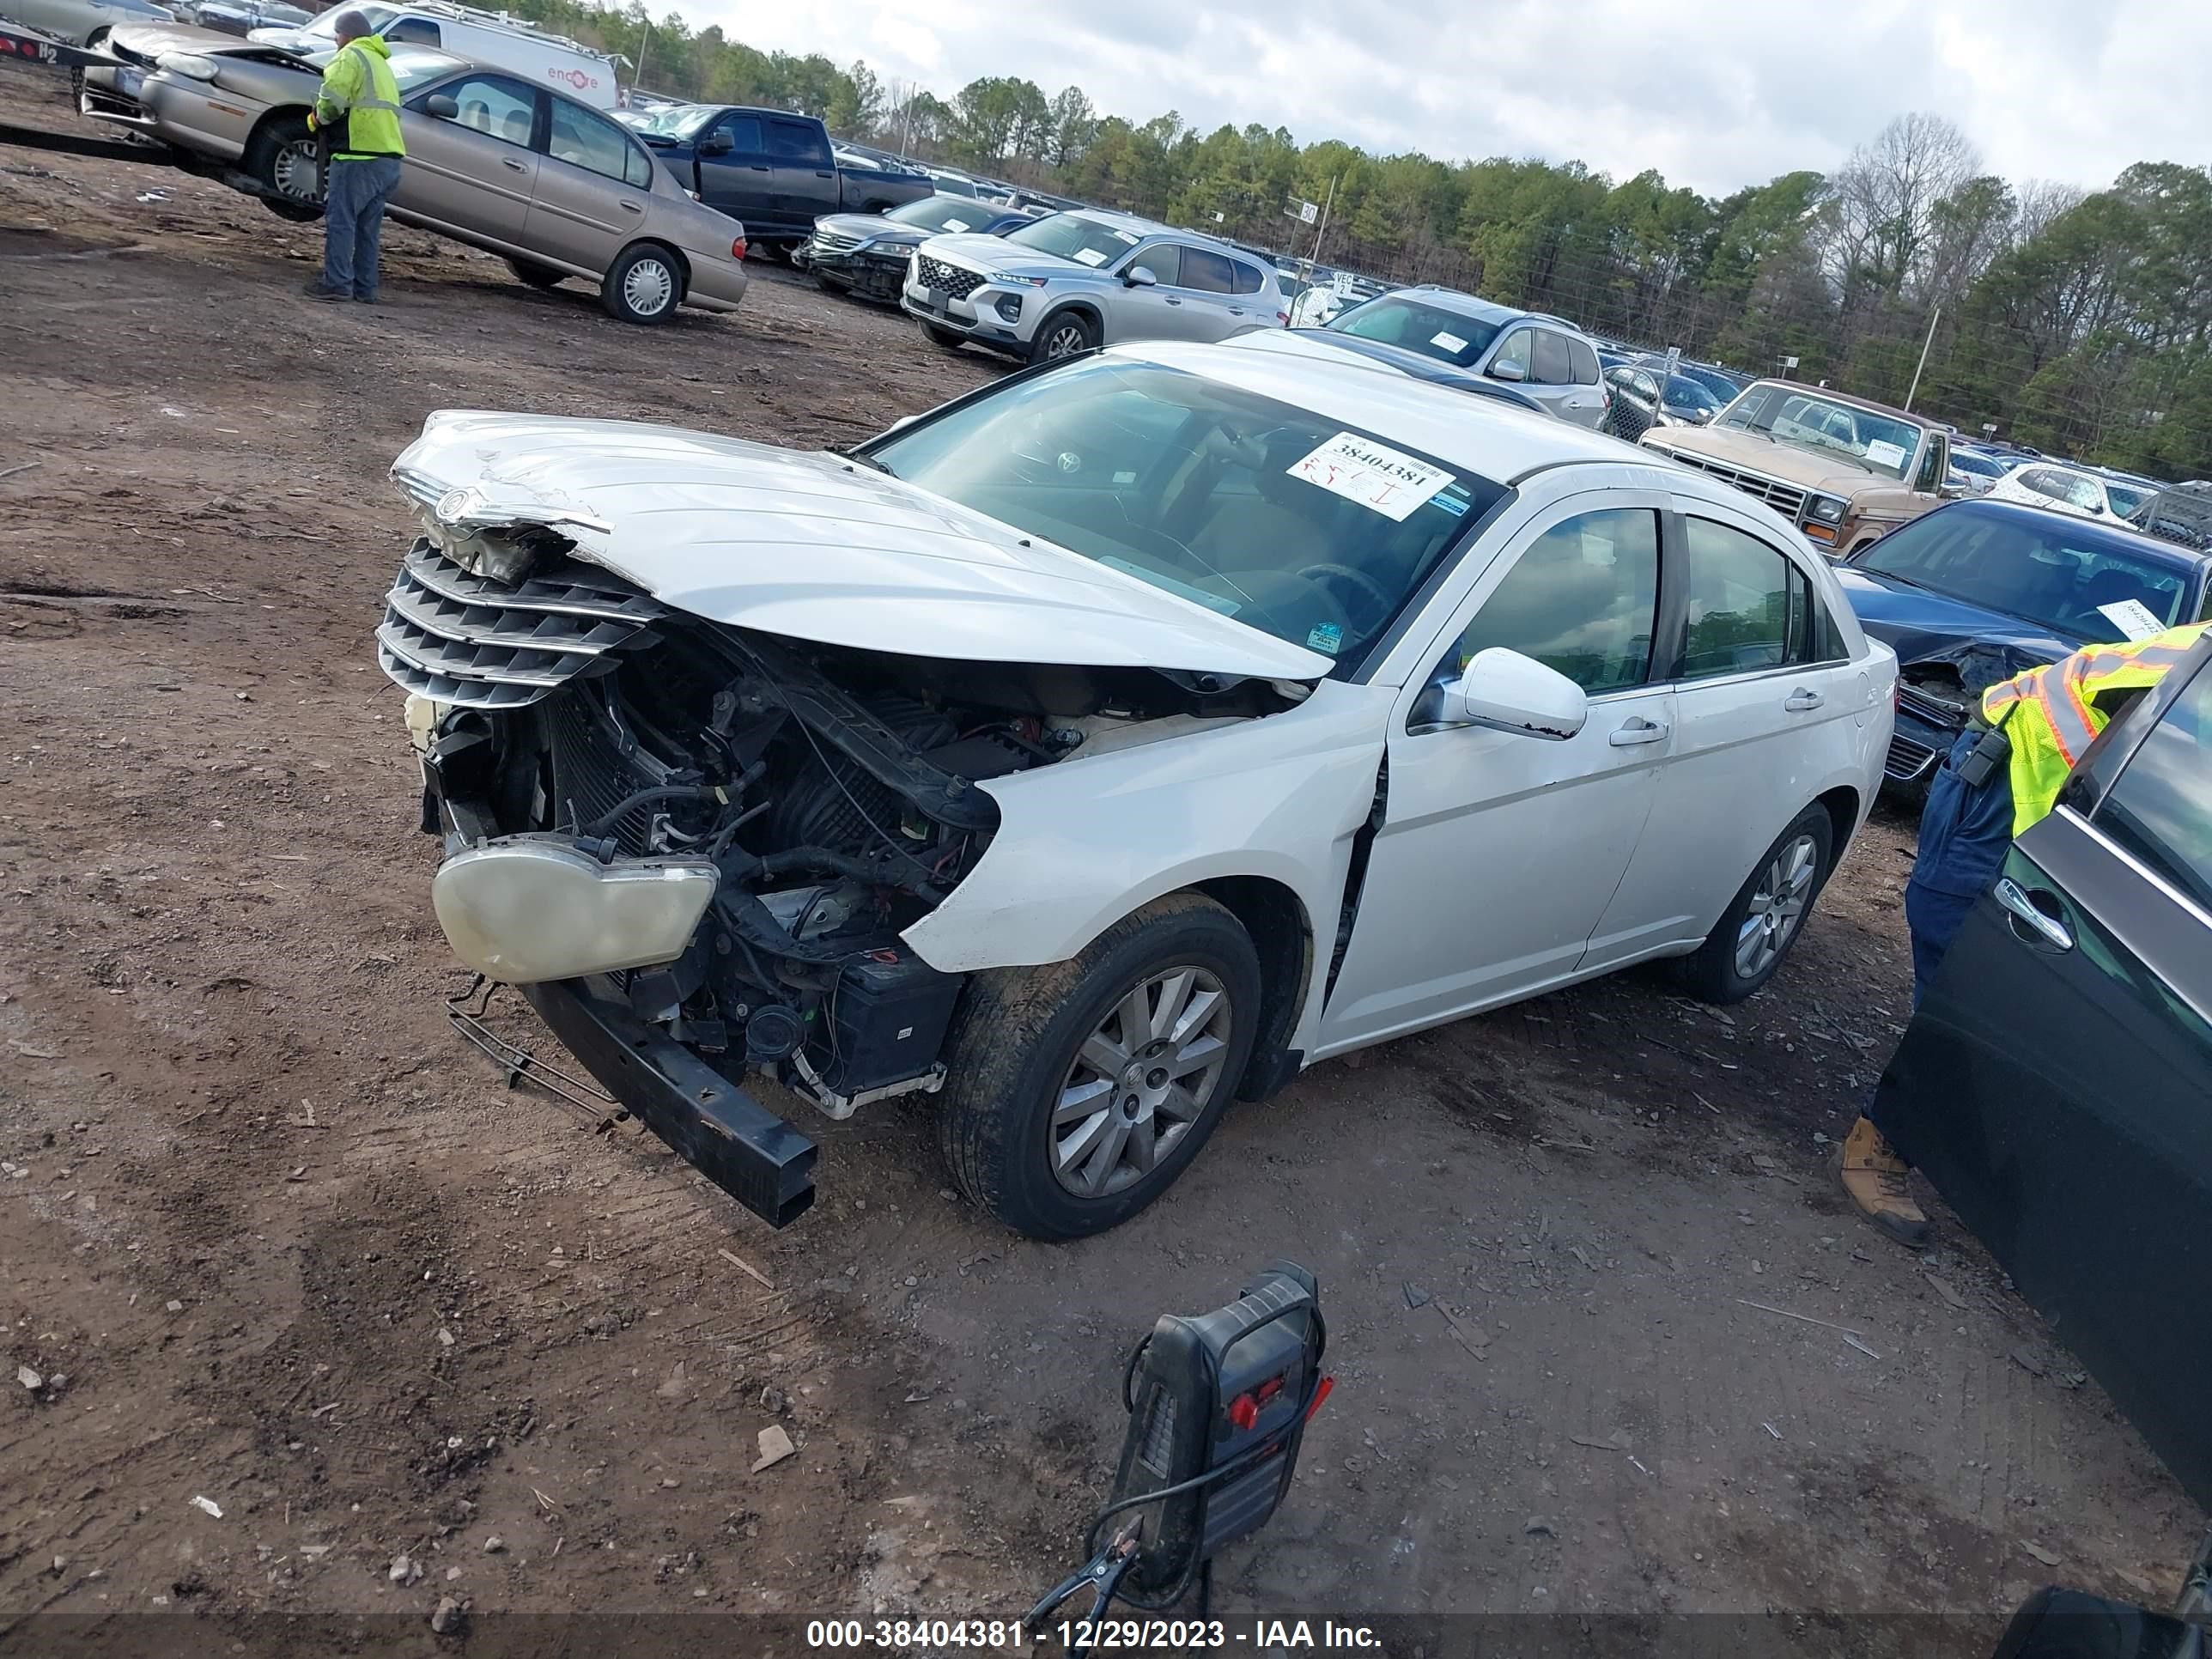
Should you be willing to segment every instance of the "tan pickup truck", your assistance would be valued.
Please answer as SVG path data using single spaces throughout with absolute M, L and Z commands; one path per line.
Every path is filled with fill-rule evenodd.
M 1726 480 L 1790 518 L 1815 544 L 1842 557 L 1937 506 L 1953 493 L 1945 489 L 1948 438 L 1941 428 L 1899 410 L 1835 392 L 1789 381 L 1763 380 L 1752 384 L 1705 427 L 1655 427 L 1640 440 L 1644 447 Z

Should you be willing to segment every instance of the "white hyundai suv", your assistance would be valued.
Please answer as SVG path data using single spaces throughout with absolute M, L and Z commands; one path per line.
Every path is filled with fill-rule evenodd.
M 1675 957 L 1687 989 L 1721 1002 L 1753 993 L 1774 975 L 1882 781 L 1896 660 L 1863 634 L 1824 558 L 1779 516 L 1726 484 L 1553 421 L 1274 332 L 1229 345 L 1131 344 L 994 383 L 840 455 L 648 426 L 520 414 L 439 412 L 393 469 L 422 516 L 377 637 L 424 759 L 426 823 L 446 838 L 431 898 L 452 945 L 485 980 L 518 985 L 605 1090 L 748 1206 L 781 1225 L 811 1200 L 815 1143 L 754 1092 L 760 1078 L 835 1118 L 897 1094 L 930 1097 L 955 1184 L 1005 1224 L 1041 1237 L 1091 1234 L 1133 1216 L 1176 1181 L 1234 1099 L 1263 1097 L 1318 1060 L 1653 957 Z

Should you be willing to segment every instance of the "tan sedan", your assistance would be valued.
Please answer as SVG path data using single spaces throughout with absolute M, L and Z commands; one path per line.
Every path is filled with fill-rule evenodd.
M 471 64 L 441 52 L 401 45 L 392 52 L 408 156 L 389 210 L 395 219 L 501 254 L 523 282 L 546 288 L 573 276 L 598 281 L 605 309 L 622 320 L 657 323 L 686 303 L 708 310 L 734 310 L 745 292 L 744 226 L 694 200 L 631 132 L 587 106 L 508 72 Z M 306 118 L 320 80 L 318 64 L 278 49 L 179 26 L 117 28 L 109 44 L 124 67 L 88 73 L 84 112 L 169 145 L 255 195 L 283 217 L 318 217 L 323 185 Z

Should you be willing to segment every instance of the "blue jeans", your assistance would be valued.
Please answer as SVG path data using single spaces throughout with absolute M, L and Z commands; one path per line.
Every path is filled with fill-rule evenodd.
M 322 281 L 325 289 L 334 294 L 349 293 L 360 301 L 374 300 L 378 284 L 381 224 L 386 202 L 400 180 L 402 162 L 397 155 L 366 160 L 334 159 L 329 168 L 325 202 L 325 253 Z
M 1918 1006 L 1972 906 L 1996 882 L 2013 841 L 2014 805 L 2008 773 L 2002 765 L 1979 788 L 1967 784 L 1958 773 L 1978 741 L 1979 731 L 1962 732 L 1930 784 L 1918 831 L 1917 854 L 1904 898 L 1914 966 L 1914 1005 Z

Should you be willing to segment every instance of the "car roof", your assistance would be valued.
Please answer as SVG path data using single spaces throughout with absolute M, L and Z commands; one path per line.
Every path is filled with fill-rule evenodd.
M 1804 382 L 1763 377 L 1751 384 L 1784 386 L 1802 395 L 1876 413 L 1926 428 L 1935 428 L 1937 423 L 1929 419 L 1872 400 L 1831 388 L 1808 385 Z
M 1982 496 L 1948 502 L 1936 509 L 1935 513 L 2005 519 L 2040 529 L 2062 528 L 2068 537 L 2102 544 L 2137 560 L 2164 565 L 2183 574 L 2197 572 L 2212 561 L 2212 553 L 2200 553 L 2126 525 L 2099 522 L 2084 516 L 2059 514 L 2031 504 L 1990 499 Z
M 1265 258 L 1220 238 L 1115 210 L 1083 205 L 1058 210 L 1079 216 L 1112 228 L 1125 230 L 1146 238 L 1170 235 L 1248 262 L 1258 260 L 1271 273 L 1273 268 Z
M 1549 416 L 1471 396 L 1453 386 L 1413 376 L 1304 337 L 1308 331 L 1260 330 L 1216 346 L 1165 341 L 1133 342 L 1109 348 L 1106 355 L 1188 372 L 1358 426 L 1485 477 L 1508 484 L 1562 463 L 1602 462 L 1662 470 L 1660 460 L 1616 439 Z M 1703 495 L 1705 476 L 1684 469 L 1668 483 L 1685 495 Z M 1739 503 L 1741 495 L 1717 479 L 1710 486 L 1714 500 Z
M 1442 308 L 1482 321 L 1502 325 L 1517 320 L 1538 322 L 1568 333 L 1596 347 L 1596 339 L 1571 321 L 1555 314 L 1507 307 L 1465 292 L 1435 284 L 1420 284 L 1412 288 L 1385 290 L 1391 294 L 1418 294 L 1426 302 L 1437 303 Z

